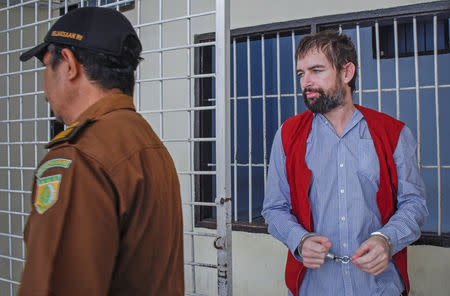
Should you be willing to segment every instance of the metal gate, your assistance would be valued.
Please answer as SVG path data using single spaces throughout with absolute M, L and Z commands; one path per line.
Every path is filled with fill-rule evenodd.
M 229 68 L 230 47 L 229 22 L 230 8 L 227 0 L 23 0 L 0 0 L 0 295 L 15 295 L 18 289 L 25 256 L 25 247 L 22 234 L 30 209 L 30 196 L 34 170 L 45 153 L 44 144 L 48 142 L 57 128 L 42 90 L 42 66 L 35 58 L 25 63 L 19 63 L 19 54 L 40 42 L 51 25 L 59 16 L 74 8 L 81 6 L 105 6 L 123 11 L 133 24 L 142 41 L 144 62 L 138 67 L 134 99 L 137 110 L 147 119 L 173 156 L 179 175 L 183 201 L 186 295 L 232 295 L 231 272 L 231 214 Z M 215 71 L 207 74 L 195 74 L 194 65 L 195 52 L 199 47 L 211 45 L 215 47 Z M 195 146 L 202 142 L 212 142 L 215 146 L 215 163 L 210 164 L 213 170 L 201 171 L 195 169 Z M 198 202 L 196 198 L 196 177 L 209 174 L 214 178 L 216 187 L 215 202 Z M 215 96 L 211 100 L 214 106 L 206 108 L 195 105 L 195 84 L 204 79 L 214 80 Z M 202 112 L 212 112 L 215 117 L 215 137 L 205 138 L 195 137 L 195 115 Z M 217 229 L 210 231 L 196 228 L 195 214 L 199 207 L 213 207 L 216 214 Z M 216 41 L 205 44 L 194 44 L 194 36 L 206 32 L 216 32 Z

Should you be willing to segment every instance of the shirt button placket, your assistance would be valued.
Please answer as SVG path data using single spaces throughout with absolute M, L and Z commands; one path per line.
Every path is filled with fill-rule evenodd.
M 346 184 L 346 175 L 344 162 L 345 162 L 344 154 L 343 147 L 344 139 L 339 140 L 338 155 L 338 180 L 339 204 L 339 226 L 341 246 L 340 249 L 340 256 L 347 255 L 348 251 L 348 232 L 347 213 L 346 192 L 345 188 Z M 350 273 L 348 264 L 342 264 L 341 268 L 342 274 L 344 277 L 344 295 L 350 295 L 352 294 Z

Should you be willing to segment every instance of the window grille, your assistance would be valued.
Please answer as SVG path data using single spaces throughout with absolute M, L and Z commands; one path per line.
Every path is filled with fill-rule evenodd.
M 231 150 L 233 217 L 233 229 L 266 232 L 266 227 L 260 215 L 265 188 L 270 149 L 275 132 L 285 119 L 305 110 L 299 82 L 296 76 L 294 54 L 299 40 L 307 33 L 332 28 L 340 30 L 351 37 L 357 50 L 359 66 L 357 72 L 356 90 L 353 97 L 355 103 L 384 112 L 405 122 L 418 140 L 418 163 L 427 188 L 430 215 L 423 227 L 423 235 L 419 243 L 449 246 L 450 238 L 450 167 L 450 143 L 450 135 L 444 130 L 450 123 L 448 116 L 443 116 L 450 106 L 450 62 L 448 30 L 450 5 L 441 3 L 434 5 L 412 5 L 405 9 L 399 8 L 294 21 L 233 30 L 231 34 Z M 212 47 L 202 49 L 196 61 L 198 71 L 209 71 L 208 65 L 214 60 Z M 196 103 L 200 106 L 214 103 L 214 93 L 205 91 L 211 88 L 206 84 L 198 85 Z M 197 165 L 214 168 L 214 158 L 202 157 L 215 149 L 213 145 L 203 145 L 195 160 Z M 197 178 L 197 198 L 204 200 L 214 191 L 214 182 Z M 207 227 L 214 224 L 214 212 L 197 214 L 197 224 Z M 209 131 L 210 122 L 208 118 L 202 118 L 196 127 L 196 131 L 214 137 L 214 130 Z M 210 33 L 197 37 L 197 42 L 211 41 L 215 38 Z

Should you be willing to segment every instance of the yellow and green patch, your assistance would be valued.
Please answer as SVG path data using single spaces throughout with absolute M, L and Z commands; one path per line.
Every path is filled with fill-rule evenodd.
M 42 214 L 50 208 L 57 202 L 58 198 L 59 189 L 61 181 L 61 175 L 53 175 L 55 176 L 50 176 L 38 179 L 37 182 L 37 193 L 34 205 L 38 213 Z
M 57 167 L 67 168 L 70 167 L 72 161 L 68 159 L 58 158 L 57 159 L 53 159 L 48 161 L 41 165 L 37 171 L 36 176 L 36 177 L 40 178 L 45 171 L 50 168 Z

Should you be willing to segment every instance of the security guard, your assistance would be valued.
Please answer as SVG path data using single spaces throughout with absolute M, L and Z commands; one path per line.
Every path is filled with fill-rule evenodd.
M 135 110 L 133 103 L 134 72 L 140 60 L 141 44 L 131 24 L 121 13 L 109 8 L 86 7 L 73 10 L 59 19 L 48 32 L 43 43 L 23 54 L 20 60 L 25 61 L 35 56 L 45 64 L 44 91 L 55 116 L 69 127 L 53 139 L 47 146 L 49 150 L 36 171 L 32 197 L 32 210 L 23 235 L 27 246 L 26 260 L 19 292 L 19 296 L 54 295 L 74 296 L 105 295 L 184 295 L 183 235 L 181 203 L 178 178 L 174 164 L 168 152 L 146 121 Z

